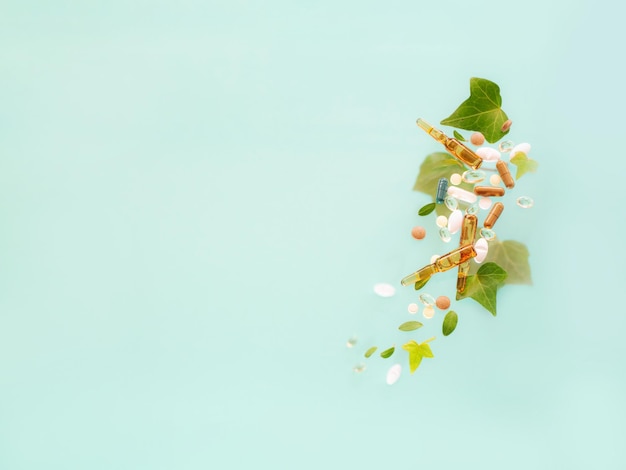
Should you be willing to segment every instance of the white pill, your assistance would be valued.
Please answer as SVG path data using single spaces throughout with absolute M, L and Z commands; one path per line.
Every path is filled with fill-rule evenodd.
M 488 251 L 488 244 L 487 240 L 483 238 L 479 238 L 474 245 L 474 248 L 477 253 L 476 257 L 473 259 L 477 263 L 482 263 L 487 255 Z
M 400 364 L 395 364 L 388 370 L 386 378 L 386 383 L 389 385 L 393 385 L 399 379 L 401 374 L 402 368 Z
M 419 308 L 418 304 L 414 303 L 412 303 L 408 305 L 408 312 L 411 314 L 415 314 L 417 313 Z
M 449 195 L 459 200 L 472 204 L 477 201 L 477 196 L 473 193 L 458 187 L 454 186 L 449 186 L 447 192 Z
M 530 151 L 531 147 L 529 143 L 521 143 L 515 146 L 514 146 L 510 153 L 510 157 L 514 157 L 516 153 L 523 153 L 527 155 Z
M 489 180 L 491 185 L 494 186 L 498 186 L 501 182 L 501 178 L 498 174 L 494 174 L 490 176 Z
M 448 231 L 452 234 L 457 233 L 460 229 L 462 225 L 463 219 L 463 211 L 456 209 L 458 210 L 453 211 L 450 216 L 448 220 Z
M 501 155 L 499 151 L 493 148 L 489 147 L 479 147 L 475 153 L 480 156 L 483 160 L 488 161 L 496 161 L 500 159 Z
M 486 210 L 490 208 L 492 204 L 492 200 L 490 198 L 486 197 L 481 197 L 478 204 L 481 209 Z
M 462 180 L 462 176 L 460 174 L 456 173 L 453 173 L 450 178 L 450 182 L 452 185 L 456 185 L 460 184 Z
M 430 259 L 430 263 L 432 264 L 441 256 L 437 254 L 433 254 Z
M 382 297 L 391 297 L 396 294 L 395 293 L 395 289 L 392 285 L 385 283 L 379 283 L 374 286 L 374 292 L 378 295 Z
M 448 221 L 447 217 L 443 215 L 436 217 L 436 225 L 441 228 L 446 226 Z

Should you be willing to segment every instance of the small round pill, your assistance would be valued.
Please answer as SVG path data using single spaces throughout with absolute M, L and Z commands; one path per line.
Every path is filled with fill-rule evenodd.
M 432 264 L 441 256 L 437 254 L 433 254 L 430 259 L 430 263 Z
M 462 180 L 462 176 L 460 174 L 456 173 L 455 173 L 450 176 L 450 182 L 452 185 L 456 185 L 460 184 Z
M 426 231 L 424 227 L 418 226 L 412 227 L 411 234 L 415 239 L 420 240 L 426 237 Z
M 436 300 L 436 305 L 438 309 L 444 310 L 450 307 L 450 299 L 446 296 L 438 296 Z
M 428 319 L 432 319 L 434 316 L 434 309 L 432 306 L 428 306 L 424 308 L 423 313 L 424 318 Z
M 441 228 L 447 225 L 448 221 L 447 217 L 443 215 L 441 215 L 436 218 L 436 225 Z
M 412 314 L 416 314 L 418 312 L 419 308 L 418 304 L 414 303 L 410 303 L 408 306 L 407 311 L 408 309 L 408 313 Z
M 479 132 L 476 132 L 471 135 L 470 139 L 471 143 L 477 146 L 481 145 L 485 142 L 485 138 L 483 134 Z
M 501 182 L 501 178 L 498 174 L 494 174 L 490 176 L 489 181 L 491 185 L 496 186 L 500 184 Z
M 512 124 L 512 120 L 510 119 L 508 119 L 508 120 L 504 122 L 501 128 L 501 131 L 504 132 L 508 131 L 510 128 Z
M 481 197 L 478 203 L 480 208 L 484 210 L 486 210 L 490 208 L 492 204 L 492 200 L 488 197 Z

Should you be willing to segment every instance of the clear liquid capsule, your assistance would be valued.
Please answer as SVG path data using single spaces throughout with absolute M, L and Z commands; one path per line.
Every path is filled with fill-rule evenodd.
M 441 227 L 439 231 L 439 235 L 442 241 L 444 241 L 446 243 L 450 242 L 452 237 L 447 227 Z
M 457 209 L 458 207 L 458 200 L 451 196 L 446 196 L 445 200 L 444 198 L 444 203 L 449 210 L 453 211 Z
M 511 151 L 514 146 L 514 143 L 511 141 L 509 140 L 505 140 L 507 141 L 504 141 L 499 144 L 499 148 L 500 152 L 505 153 L 507 153 Z
M 429 294 L 425 293 L 421 294 L 420 293 L 419 299 L 421 303 L 427 307 L 431 307 L 435 305 L 436 303 L 436 299 L 435 301 L 434 297 Z
M 516 202 L 518 206 L 522 207 L 524 209 L 533 207 L 534 203 L 533 199 L 527 196 L 520 196 L 522 197 L 518 197 Z
M 353 367 L 353 371 L 356 373 L 361 373 L 366 370 L 366 365 L 362 363 L 361 363 L 359 364 L 358 364 Z
M 462 180 L 467 183 L 472 184 L 480 182 L 484 180 L 485 178 L 485 172 L 481 170 L 467 170 L 469 171 L 465 171 L 462 175 Z
M 466 208 L 465 213 L 466 214 L 470 215 L 477 214 L 479 210 L 479 203 L 475 203 L 470 205 Z
M 485 239 L 489 241 L 495 239 L 496 235 L 495 231 L 486 228 L 482 228 L 480 231 L 480 236 Z

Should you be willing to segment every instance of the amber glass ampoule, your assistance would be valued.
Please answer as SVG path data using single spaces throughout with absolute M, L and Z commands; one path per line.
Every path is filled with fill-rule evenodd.
M 466 214 L 463 219 L 460 238 L 460 247 L 473 243 L 476 234 L 477 224 L 477 219 L 476 215 L 470 214 Z M 457 292 L 461 293 L 465 290 L 466 280 L 470 267 L 470 263 L 469 260 L 458 265 L 457 288 Z
M 450 153 L 463 163 L 469 166 L 474 170 L 479 168 L 482 163 L 482 158 L 475 153 L 456 139 L 448 137 L 441 131 L 435 128 L 419 117 L 417 120 L 417 125 L 439 142 L 443 144 Z
M 437 272 L 441 272 L 446 271 L 476 256 L 476 252 L 473 245 L 469 244 L 458 248 L 436 259 L 434 263 L 430 264 L 401 280 L 402 286 L 407 286 L 421 280 L 427 279 Z

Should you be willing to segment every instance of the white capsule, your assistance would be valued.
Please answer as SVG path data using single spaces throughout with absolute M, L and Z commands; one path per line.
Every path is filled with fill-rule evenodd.
M 395 289 L 392 285 L 385 283 L 381 283 L 374 285 L 374 292 L 378 295 L 382 297 L 391 297 L 396 294 L 395 293 Z
M 515 154 L 519 153 L 523 153 L 527 155 L 530 151 L 531 147 L 529 143 L 521 143 L 515 146 L 514 146 L 510 153 L 511 158 L 515 156 Z
M 474 245 L 474 248 L 477 253 L 473 260 L 477 263 L 482 263 L 487 255 L 488 251 L 488 244 L 487 240 L 481 237 L 476 242 Z
M 453 211 L 450 216 L 448 220 L 448 231 L 452 234 L 457 233 L 460 229 L 462 224 L 463 218 L 463 211 L 456 209 L 458 210 Z
M 418 304 L 414 303 L 412 303 L 408 305 L 408 313 L 412 314 L 416 314 L 418 312 L 419 308 Z
M 394 364 L 388 371 L 386 377 L 386 383 L 389 385 L 393 385 L 399 379 L 401 374 L 402 368 L 400 364 Z
M 479 147 L 475 153 L 480 156 L 483 160 L 488 161 L 496 161 L 500 159 L 501 155 L 499 151 L 493 148 L 489 147 Z
M 456 185 L 460 184 L 462 180 L 462 176 L 460 174 L 456 173 L 455 173 L 450 176 L 450 182 L 452 185 Z
M 442 227 L 446 226 L 448 221 L 447 217 L 443 215 L 441 215 L 436 218 L 436 225 L 441 228 Z
M 490 208 L 492 204 L 492 200 L 490 198 L 486 197 L 481 197 L 478 204 L 481 209 L 486 210 Z
M 458 187 L 454 186 L 449 186 L 447 192 L 449 195 L 459 200 L 472 204 L 477 201 L 477 196 L 473 193 Z

